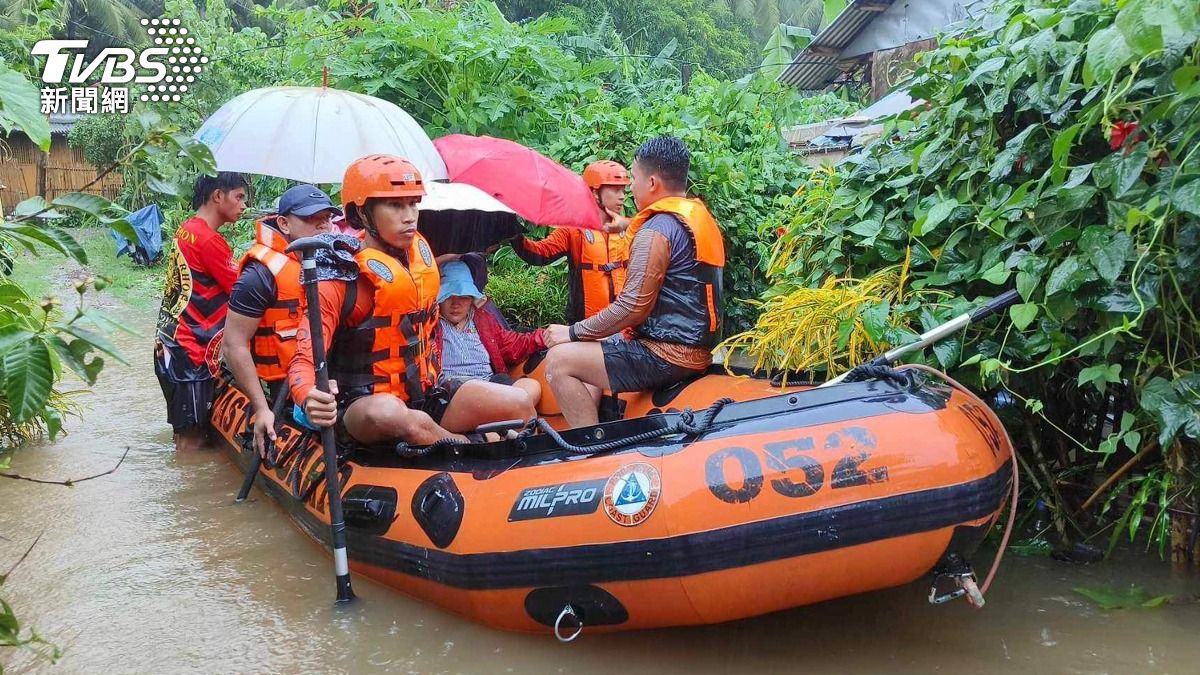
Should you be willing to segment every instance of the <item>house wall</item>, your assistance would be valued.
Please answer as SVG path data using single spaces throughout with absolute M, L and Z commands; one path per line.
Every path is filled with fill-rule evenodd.
M 849 149 L 843 149 L 820 151 L 816 152 L 810 151 L 806 151 L 795 148 L 793 150 L 797 153 L 797 157 L 802 164 L 813 167 L 834 166 L 849 154 Z
M 0 185 L 7 186 L 0 190 L 0 199 L 6 211 L 29 197 L 40 194 L 49 201 L 64 193 L 82 191 L 114 199 L 121 193 L 123 182 L 119 172 L 111 173 L 84 191 L 83 187 L 96 178 L 98 170 L 84 159 L 81 151 L 70 147 L 64 134 L 53 135 L 50 153 L 44 153 L 23 134 L 16 133 L 0 140 Z
M 845 59 L 883 50 L 892 49 L 911 43 L 933 37 L 952 26 L 988 9 L 995 0 L 894 0 L 890 6 L 861 30 L 840 54 L 840 58 Z
M 882 50 L 872 53 L 870 59 L 871 102 L 877 101 L 891 92 L 894 87 L 912 68 L 913 58 L 916 54 L 934 49 L 937 44 L 936 39 L 931 38 L 913 42 L 891 49 Z

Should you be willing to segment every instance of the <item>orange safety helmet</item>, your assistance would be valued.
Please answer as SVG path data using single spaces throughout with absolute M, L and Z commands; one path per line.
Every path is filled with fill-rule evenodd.
M 345 172 L 342 187 L 342 200 L 345 205 L 354 204 L 362 208 L 370 198 L 419 197 L 426 195 L 421 173 L 410 161 L 391 155 L 377 154 L 367 156 L 354 161 Z
M 631 184 L 625 167 L 618 162 L 607 160 L 602 160 L 588 164 L 583 173 L 583 179 L 590 189 L 596 190 L 605 185 L 625 186 Z

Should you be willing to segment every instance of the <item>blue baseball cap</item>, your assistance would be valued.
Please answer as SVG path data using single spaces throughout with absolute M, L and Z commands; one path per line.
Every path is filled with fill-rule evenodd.
M 441 267 L 441 286 L 437 301 L 440 303 L 451 297 L 460 296 L 467 296 L 477 299 L 485 297 L 476 286 L 469 267 L 461 261 L 452 261 Z
M 333 211 L 337 215 L 342 215 L 342 211 L 334 206 L 329 196 L 313 185 L 301 184 L 288 189 L 279 199 L 278 214 L 283 215 L 293 215 L 305 217 L 327 210 Z

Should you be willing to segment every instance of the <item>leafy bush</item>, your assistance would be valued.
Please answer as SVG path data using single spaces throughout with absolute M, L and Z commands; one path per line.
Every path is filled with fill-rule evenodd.
M 982 383 L 1003 385 L 1027 401 L 1029 411 L 1040 415 L 1016 436 L 1030 443 L 1040 462 L 1043 443 L 1059 471 L 1100 469 L 1112 455 L 1157 446 L 1178 475 L 1174 496 L 1195 488 L 1200 457 L 1200 321 L 1200 164 L 1196 161 L 1200 128 L 1200 19 L 1191 0 L 1131 0 L 1117 4 L 1090 0 L 1004 0 L 960 35 L 943 37 L 938 48 L 921 56 L 908 87 L 926 105 L 897 119 L 882 139 L 838 168 L 821 200 L 799 196 L 769 228 L 783 227 L 783 244 L 797 251 L 786 263 L 790 283 L 818 286 L 829 275 L 860 276 L 911 257 L 911 288 L 945 290 L 955 299 L 934 308 L 882 308 L 909 314 L 926 328 L 965 308 L 967 299 L 993 295 L 1014 284 L 1024 302 L 1011 308 L 1009 326 L 976 328 L 961 342 L 939 346 L 934 356 L 943 367 L 977 364 Z M 1061 515 L 1065 496 L 1054 494 Z M 1072 449 L 1090 450 L 1071 460 Z
M 815 95 L 795 97 L 783 110 L 783 121 L 790 125 L 799 125 L 839 119 L 850 116 L 867 105 L 869 101 L 863 101 L 852 95 L 850 87 L 844 87 L 832 92 L 827 92 Z M 861 93 L 865 96 L 868 93 L 864 89 Z
M 128 116 L 117 114 L 93 114 L 82 116 L 71 128 L 68 134 L 68 142 L 70 146 L 81 150 L 87 162 L 98 168 L 103 168 L 119 161 L 127 144 L 125 135 Z
M 518 258 L 510 248 L 503 248 L 492 256 L 486 292 L 512 325 L 532 328 L 543 327 L 553 323 L 564 324 L 567 299 L 567 268 L 565 259 L 544 267 L 530 267 Z
M 632 53 L 656 54 L 674 40 L 679 45 L 674 57 L 699 63 L 705 71 L 734 79 L 739 77 L 756 62 L 757 46 L 761 39 L 750 22 L 735 15 L 723 0 L 572 0 L 566 2 L 542 0 L 501 0 L 498 5 L 511 20 L 518 21 L 544 15 L 569 18 L 584 32 L 597 25 L 611 24 L 619 38 Z
M 314 10 L 292 16 L 295 30 L 306 36 L 332 30 L 358 33 L 340 46 L 329 63 L 336 86 L 383 97 L 405 107 L 434 136 L 455 132 L 491 135 L 513 139 L 540 150 L 578 172 L 588 162 L 601 158 L 631 163 L 634 151 L 642 141 L 663 133 L 675 134 L 687 142 L 693 154 L 691 192 L 705 199 L 725 231 L 728 259 L 742 262 L 726 267 L 726 331 L 740 330 L 753 322 L 753 307 L 735 300 L 754 298 L 765 288 L 759 262 L 767 257 L 772 239 L 760 236 L 759 225 L 772 215 L 777 198 L 792 194 L 803 174 L 782 140 L 778 124 L 799 97 L 792 91 L 760 78 L 725 83 L 699 72 L 684 95 L 677 80 L 661 80 L 657 71 L 638 61 L 630 71 L 620 55 L 564 49 L 565 44 L 579 44 L 570 21 L 546 17 L 518 25 L 508 22 L 490 1 L 465 4 L 453 12 L 381 2 L 370 17 L 350 18 Z M 318 40 L 307 40 L 293 58 L 301 65 L 329 48 Z M 613 81 L 623 81 L 626 100 L 619 99 L 610 89 Z

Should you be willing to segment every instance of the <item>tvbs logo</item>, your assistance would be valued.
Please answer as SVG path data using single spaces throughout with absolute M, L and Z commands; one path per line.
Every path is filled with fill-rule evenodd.
M 180 101 L 180 96 L 203 70 L 209 59 L 178 19 L 141 19 L 152 46 L 137 49 L 107 46 L 92 59 L 85 53 L 89 46 L 89 40 L 42 40 L 34 45 L 31 54 L 47 58 L 41 79 L 47 86 L 97 85 L 101 87 L 132 84 L 147 85 L 141 101 Z

